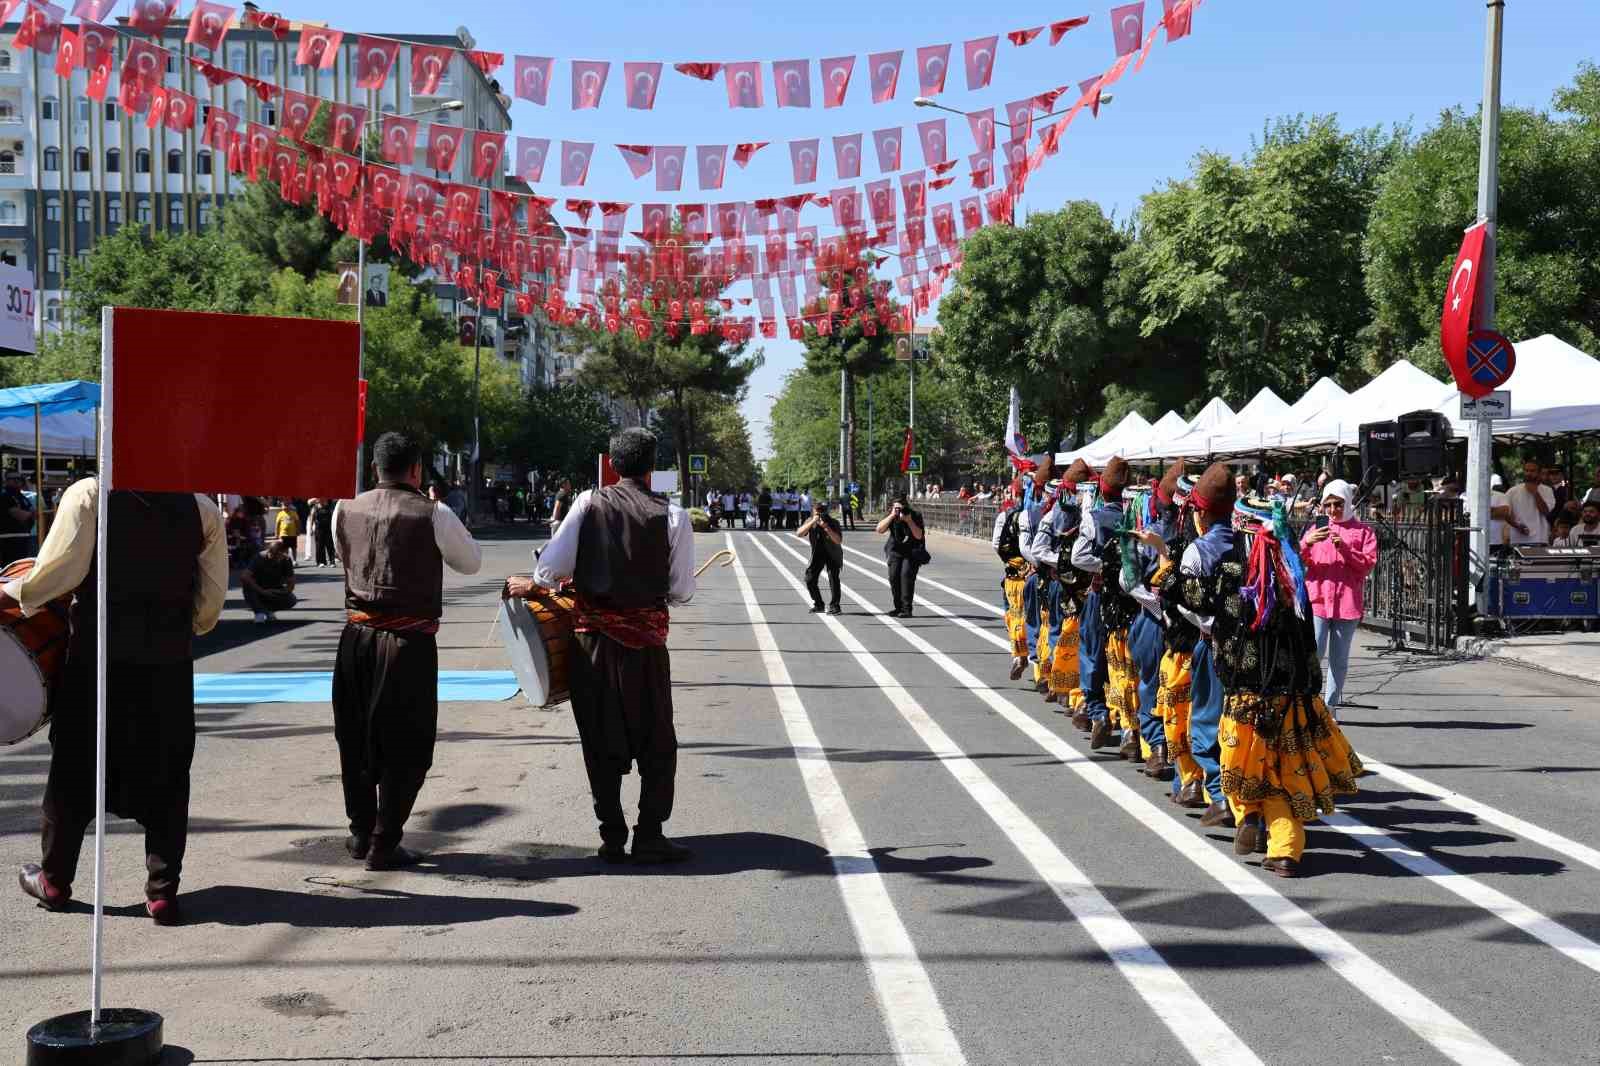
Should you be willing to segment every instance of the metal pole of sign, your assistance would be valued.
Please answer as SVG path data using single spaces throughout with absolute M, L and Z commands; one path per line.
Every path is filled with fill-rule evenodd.
M 912 432 L 913 447 L 915 451 L 915 367 L 916 355 L 914 346 L 911 351 L 911 358 L 908 364 L 909 370 L 909 397 L 908 401 L 909 413 L 909 427 Z M 908 498 L 914 498 L 916 477 L 915 472 L 910 472 L 908 482 Z
M 865 505 L 871 508 L 873 499 L 875 458 L 874 437 L 873 379 L 869 377 L 867 382 L 868 394 L 867 402 L 868 424 L 868 443 L 866 476 L 867 480 Z
M 469 497 L 468 510 L 469 518 L 476 516 L 479 490 L 481 458 L 480 419 L 480 385 L 483 307 L 484 298 L 480 280 L 480 291 L 476 301 L 477 307 L 474 334 L 473 413 L 473 448 L 469 463 Z
M 358 337 L 358 383 L 365 378 L 364 321 L 367 241 L 363 235 L 358 241 L 358 255 L 356 293 Z M 364 440 L 358 439 L 355 446 L 355 474 L 354 493 L 358 495 L 363 491 L 364 471 Z M 366 174 L 366 138 L 364 127 L 361 132 L 359 158 L 362 175 Z M 365 234 L 365 219 L 358 232 Z
M 840 368 L 840 408 L 838 478 L 836 483 L 830 475 L 830 491 L 835 493 L 838 499 L 844 499 L 843 487 L 847 469 L 848 413 L 846 409 L 846 369 Z
M 1495 321 L 1495 246 L 1498 206 L 1498 160 L 1500 133 L 1502 48 L 1504 0 L 1488 0 L 1481 124 L 1478 205 L 1478 216 L 1487 234 L 1479 270 L 1476 329 L 1492 329 Z M 1488 566 L 1493 435 L 1492 421 L 1480 417 L 1472 422 L 1468 444 L 1469 502 L 1473 523 L 1472 549 L 1486 575 Z

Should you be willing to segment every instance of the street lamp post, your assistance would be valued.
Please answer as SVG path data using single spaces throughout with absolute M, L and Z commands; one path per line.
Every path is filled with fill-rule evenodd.
M 364 344 L 365 274 L 367 243 L 364 237 L 358 240 L 358 276 L 356 289 L 358 337 L 358 381 L 365 379 Z M 463 110 L 464 104 L 461 100 L 451 100 L 436 106 L 416 111 L 400 117 L 411 118 L 433 113 Z M 364 441 L 358 440 L 356 444 L 355 467 L 355 490 L 358 495 L 362 491 L 364 479 Z M 363 124 L 359 140 L 359 162 L 364 174 L 367 157 L 366 140 L 366 129 L 380 124 L 385 116 L 381 116 Z
M 1485 227 L 1487 236 L 1479 265 L 1478 321 L 1473 328 L 1488 330 L 1495 328 L 1495 244 L 1498 208 L 1498 160 L 1500 133 L 1502 47 L 1504 0 L 1491 0 L 1487 5 L 1487 18 L 1481 119 L 1478 200 L 1478 219 Z M 1473 520 L 1472 547 L 1486 576 L 1488 567 L 1493 433 L 1492 421 L 1480 418 L 1473 422 L 1468 444 L 1469 509 Z

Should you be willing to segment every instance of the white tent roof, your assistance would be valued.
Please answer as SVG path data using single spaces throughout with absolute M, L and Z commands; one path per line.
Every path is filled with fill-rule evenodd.
M 1263 388 L 1237 413 L 1210 426 L 1199 425 L 1202 416 L 1197 416 L 1195 422 L 1187 433 L 1169 440 L 1152 440 L 1137 455 L 1141 458 L 1202 457 L 1217 451 L 1215 442 L 1239 434 L 1258 434 L 1261 425 L 1274 421 L 1289 410 L 1289 406 L 1269 388 Z M 1221 400 L 1213 400 L 1213 404 L 1221 404 Z
M 1169 410 L 1151 426 L 1151 433 L 1157 439 L 1177 435 L 1186 432 L 1190 423 L 1175 411 Z
M 1281 433 L 1276 443 L 1282 447 L 1308 447 L 1358 444 L 1360 424 L 1396 419 L 1398 415 L 1414 411 L 1434 409 L 1455 392 L 1454 388 L 1432 377 L 1405 360 L 1400 360 L 1342 400 L 1327 407 L 1320 415 Z
M 1224 424 L 1233 418 L 1235 413 L 1229 405 L 1219 397 L 1213 397 L 1187 424 L 1187 430 L 1212 430 Z
M 1082 458 L 1089 464 L 1098 468 L 1115 456 L 1125 447 L 1140 444 L 1149 437 L 1152 428 L 1149 422 L 1136 411 L 1130 411 L 1115 427 L 1081 449 L 1057 454 L 1056 461 L 1058 465 L 1070 464 L 1074 459 Z
M 1303 396 L 1276 417 L 1247 424 L 1244 420 L 1244 411 L 1231 427 L 1212 436 L 1210 443 L 1212 452 L 1220 454 L 1257 450 L 1277 446 L 1282 435 L 1314 421 L 1329 409 L 1345 400 L 1349 394 L 1332 379 L 1323 376 Z
M 1548 333 L 1513 345 L 1517 358 L 1514 372 L 1504 388 L 1511 391 L 1512 418 L 1494 421 L 1493 432 L 1498 436 L 1545 434 L 1600 430 L 1600 361 Z M 1456 436 L 1467 436 L 1468 424 L 1458 421 L 1459 398 L 1453 389 L 1445 399 L 1433 407 L 1451 420 Z

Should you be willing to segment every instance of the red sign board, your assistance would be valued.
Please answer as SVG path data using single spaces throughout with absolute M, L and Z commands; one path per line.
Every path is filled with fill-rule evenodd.
M 1514 347 L 1509 340 L 1499 333 L 1489 330 L 1476 330 L 1468 336 L 1465 353 L 1466 369 L 1471 388 L 1464 382 L 1458 382 L 1461 391 L 1475 400 L 1486 396 L 1508 380 L 1514 371 L 1516 363 Z

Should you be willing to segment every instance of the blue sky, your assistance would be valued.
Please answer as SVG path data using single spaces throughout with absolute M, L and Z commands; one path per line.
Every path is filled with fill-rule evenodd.
M 914 123 L 933 114 L 913 107 L 912 55 L 920 45 L 951 43 L 953 71 L 941 101 L 964 111 L 995 106 L 1100 72 L 1114 59 L 1107 0 L 1020 0 L 1006 5 L 904 0 L 682 0 L 672 5 L 610 0 L 528 6 L 480 0 L 340 0 L 339 4 L 264 6 L 298 19 L 328 19 L 346 31 L 444 32 L 465 24 L 483 49 L 558 58 L 549 108 L 518 101 L 512 115 L 518 134 L 597 142 L 587 188 L 562 190 L 549 172 L 542 194 L 624 201 L 750 199 L 794 192 L 786 140 L 858 132 Z M 1480 96 L 1485 12 L 1482 0 L 1208 1 L 1196 12 L 1194 34 L 1169 47 L 1159 43 L 1141 73 L 1123 78 L 1100 120 L 1081 116 L 1063 138 L 1063 150 L 1031 183 L 1023 203 L 1042 210 L 1076 198 L 1094 199 L 1121 219 L 1136 208 L 1140 195 L 1186 173 L 1189 160 L 1202 149 L 1241 153 L 1274 115 L 1335 113 L 1346 126 L 1411 122 L 1421 128 L 1452 103 L 1475 106 Z M 1600 4 L 1587 0 L 1509 0 L 1506 13 L 1504 98 L 1508 104 L 1544 106 L 1584 59 L 1600 59 Z M 729 110 L 721 81 L 706 84 L 670 72 L 672 61 L 817 59 L 848 54 L 860 56 L 845 107 L 823 110 L 813 64 L 813 109 L 777 109 L 768 72 L 763 110 Z M 773 141 L 744 172 L 732 167 L 722 193 L 656 194 L 652 179 L 632 180 L 613 143 L 686 144 L 713 144 Z M 1093 20 L 1051 49 L 1047 35 L 1020 49 L 1002 40 L 991 88 L 968 94 L 960 64 L 961 41 L 1082 14 Z M 745 408 L 758 456 L 767 454 L 768 397 L 800 361 L 798 344 L 766 341 L 766 365 L 754 379 Z M 601 108 L 574 112 L 569 106 L 567 58 L 610 60 L 614 64 Z M 623 106 L 622 61 L 661 60 L 668 64 L 653 112 Z M 865 53 L 895 49 L 908 53 L 896 100 L 873 106 L 865 82 Z M 951 115 L 951 142 L 970 152 L 964 120 Z M 816 192 L 837 185 L 826 150 Z M 1160 0 L 1147 0 L 1147 26 L 1160 12 Z M 862 180 L 878 176 L 869 161 Z

